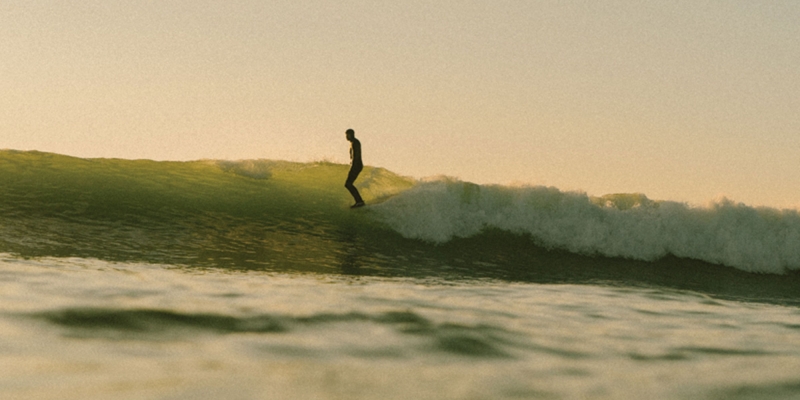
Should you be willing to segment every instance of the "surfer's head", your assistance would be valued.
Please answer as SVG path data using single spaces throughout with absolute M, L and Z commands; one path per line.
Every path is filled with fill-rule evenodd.
M 350 140 L 354 138 L 354 130 L 352 129 L 347 129 L 346 132 L 346 137 L 349 141 Z

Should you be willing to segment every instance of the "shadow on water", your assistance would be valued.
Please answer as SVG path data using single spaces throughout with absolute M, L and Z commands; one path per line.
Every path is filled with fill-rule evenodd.
M 340 249 L 337 253 L 337 259 L 339 260 L 341 273 L 345 275 L 368 275 L 367 271 L 363 268 L 364 264 L 362 257 L 365 253 L 365 249 L 358 235 L 354 231 L 347 230 L 337 232 L 337 239 Z

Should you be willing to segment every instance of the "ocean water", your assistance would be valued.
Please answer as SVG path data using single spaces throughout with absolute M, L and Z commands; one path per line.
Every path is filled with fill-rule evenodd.
M 47 153 L 0 150 L 0 372 L 0 399 L 800 399 L 800 218 L 797 211 L 755 208 L 724 199 L 700 208 L 629 193 L 596 197 L 544 187 L 480 186 L 445 177 L 416 181 L 379 168 L 366 168 L 356 183 L 370 206 L 350 211 L 343 181 L 348 166 L 326 163 L 294 163 L 268 160 L 171 162 L 76 158 Z

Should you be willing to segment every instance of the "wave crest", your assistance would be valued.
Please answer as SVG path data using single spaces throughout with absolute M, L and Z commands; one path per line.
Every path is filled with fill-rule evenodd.
M 640 194 L 621 194 L 594 198 L 580 192 L 564 192 L 552 187 L 535 186 L 517 187 L 494 185 L 479 185 L 441 177 L 418 183 L 415 187 L 373 207 L 378 218 L 405 237 L 437 243 L 473 236 L 488 228 L 530 235 L 536 244 L 553 249 L 563 249 L 575 253 L 653 261 L 669 254 L 733 267 L 752 272 L 781 273 L 800 268 L 800 216 L 796 210 L 779 210 L 765 207 L 755 208 L 725 199 L 718 200 L 705 207 L 692 207 L 683 203 L 667 201 L 653 201 Z

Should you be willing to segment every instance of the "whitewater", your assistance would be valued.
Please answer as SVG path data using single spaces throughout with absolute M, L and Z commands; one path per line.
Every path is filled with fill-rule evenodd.
M 622 194 L 591 198 L 584 193 L 563 192 L 551 187 L 524 187 L 480 186 L 444 177 L 421 183 L 378 207 L 382 220 L 404 236 L 442 243 L 457 237 L 470 237 L 490 228 L 531 236 L 534 243 L 552 249 L 563 249 L 574 253 L 655 261 L 668 255 L 705 261 L 754 272 L 779 273 L 800 268 L 800 216 L 796 210 L 779 210 L 765 207 L 753 208 L 724 198 L 705 207 L 691 207 L 683 203 L 650 200 L 642 194 Z
M 352 211 L 343 185 L 348 166 L 326 162 L 301 163 L 271 160 L 202 160 L 187 162 L 81 158 L 31 151 L 1 150 L 0 159 L 0 397 L 6 399 L 299 399 L 517 399 L 521 398 L 678 399 L 795 398 L 800 391 L 796 370 L 800 365 L 800 220 L 797 210 L 753 207 L 723 198 L 703 206 L 647 198 L 644 194 L 591 195 L 540 186 L 478 185 L 443 176 L 418 180 L 367 165 L 356 184 L 369 206 Z

